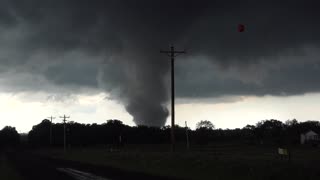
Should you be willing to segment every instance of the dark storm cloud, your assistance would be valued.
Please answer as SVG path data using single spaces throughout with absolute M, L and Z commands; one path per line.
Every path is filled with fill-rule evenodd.
M 47 69 L 44 73 L 45 77 L 46 77 L 51 80 L 56 84 L 60 84 L 65 86 L 68 85 L 85 85 L 89 87 L 96 87 L 98 86 L 97 81 L 94 81 L 97 75 L 98 67 L 95 65 L 90 64 L 86 63 L 87 64 L 81 64 L 81 62 L 73 63 L 67 62 L 62 65 L 64 66 L 56 65 L 52 66 Z M 72 70 L 71 72 L 69 71 Z
M 215 13 L 209 12 L 197 24 L 192 27 L 186 39 L 187 44 L 192 50 L 201 55 L 208 55 L 216 57 L 227 64 L 231 60 L 252 61 L 257 61 L 259 57 L 274 57 L 280 55 L 285 52 L 295 51 L 303 46 L 307 44 L 318 44 L 320 39 L 318 34 L 320 27 L 317 22 L 320 15 L 316 9 L 320 5 L 314 1 L 282 1 L 277 3 L 270 1 L 239 1 L 239 4 L 226 4 Z M 244 24 L 246 28 L 245 32 L 241 33 L 236 33 L 236 26 L 240 23 Z
M 285 96 L 295 95 L 318 92 L 320 91 L 320 81 L 318 77 L 320 76 L 320 62 L 318 58 L 320 53 L 316 53 L 310 56 L 305 55 L 299 56 L 294 55 L 287 57 L 279 57 L 283 60 L 277 60 L 269 61 L 244 67 L 219 68 L 221 67 L 213 64 L 208 60 L 201 58 L 197 61 L 191 60 L 177 62 L 177 94 L 182 98 L 203 98 L 227 96 L 238 96 L 249 95 L 262 96 L 266 95 Z
M 136 1 L 114 0 L 31 0 L 27 1 L 13 0 L 2 0 L 0 8 L 0 53 L 1 72 L 15 74 L 29 74 L 29 80 L 40 78 L 39 82 L 47 82 L 48 86 L 36 87 L 23 82 L 25 89 L 50 91 L 53 86 L 70 88 L 76 93 L 83 87 L 95 89 L 102 88 L 111 94 L 125 105 L 128 112 L 133 115 L 135 123 L 156 126 L 164 125 L 168 112 L 165 107 L 168 101 L 168 81 L 169 59 L 164 55 L 159 53 L 159 48 L 167 48 L 171 44 L 176 44 L 178 48 L 185 48 L 189 51 L 187 56 L 179 58 L 182 62 L 186 57 L 193 60 L 187 67 L 181 62 L 177 62 L 177 96 L 191 98 L 205 97 L 216 97 L 230 95 L 291 95 L 318 91 L 317 69 L 311 68 L 318 63 L 318 56 L 311 55 L 302 50 L 306 47 L 312 47 L 315 51 L 319 46 L 319 14 L 317 1 L 288 1 L 284 2 L 258 1 L 218 1 L 200 0 L 196 1 L 174 0 L 140 0 Z M 239 23 L 245 24 L 246 28 L 245 32 L 239 33 L 236 28 Z M 5 81 L 6 86 L 15 86 L 11 81 Z M 23 90 L 21 83 L 17 83 L 17 90 Z M 198 69 L 201 63 L 209 63 Z M 291 57 L 299 57 L 293 62 Z M 302 62 L 306 56 L 308 61 Z

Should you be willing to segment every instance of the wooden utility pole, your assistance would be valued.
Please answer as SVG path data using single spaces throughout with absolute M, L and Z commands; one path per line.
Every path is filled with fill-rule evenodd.
M 52 117 L 47 117 L 50 118 L 50 123 L 51 121 L 50 128 L 50 145 L 51 147 L 53 143 L 52 136 L 52 120 L 56 118 L 54 117 L 50 116 Z
M 175 149 L 175 136 L 174 132 L 175 124 L 175 86 L 174 69 L 174 63 L 175 57 L 179 55 L 180 54 L 184 54 L 187 52 L 183 51 L 176 51 L 174 48 L 174 46 L 171 46 L 170 51 L 164 51 L 160 50 L 160 53 L 164 53 L 168 55 L 171 59 L 171 147 L 172 153 Z
M 186 140 L 187 150 L 189 150 L 190 149 L 189 138 L 188 130 L 187 121 L 185 121 L 186 135 Z
M 66 122 L 67 120 L 66 119 L 71 117 L 69 115 L 68 118 L 65 114 L 64 116 L 60 117 L 62 116 L 59 117 L 63 119 L 64 127 L 64 152 L 66 152 Z

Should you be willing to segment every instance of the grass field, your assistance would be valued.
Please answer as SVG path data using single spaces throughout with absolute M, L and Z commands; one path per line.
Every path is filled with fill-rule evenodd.
M 0 152 L 0 180 L 20 180 L 22 179 L 14 169 L 10 162 L 8 161 L 6 156 L 5 155 L 5 154 Z
M 290 162 L 286 160 L 281 160 L 277 155 L 277 147 L 262 147 L 245 145 L 232 145 L 222 144 L 220 145 L 196 147 L 189 151 L 179 150 L 175 153 L 164 151 L 164 146 L 147 146 L 143 147 L 138 145 L 124 148 L 120 151 L 116 151 L 110 152 L 109 148 L 76 149 L 72 149 L 65 153 L 60 150 L 46 150 L 41 152 L 54 157 L 59 158 L 115 167 L 132 171 L 145 172 L 157 175 L 175 177 L 186 179 L 272 179 L 316 179 L 320 178 L 320 148 L 302 147 L 291 148 L 292 157 Z

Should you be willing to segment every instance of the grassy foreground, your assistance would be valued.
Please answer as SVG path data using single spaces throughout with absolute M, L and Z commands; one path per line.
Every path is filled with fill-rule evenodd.
M 1 153 L 0 151 L 0 180 L 20 180 L 22 179 L 15 170 L 11 164 L 8 160 L 4 153 Z
M 159 151 L 157 147 L 145 149 L 134 149 L 130 148 L 115 152 L 105 148 L 95 149 L 74 149 L 70 150 L 66 153 L 60 150 L 47 150 L 40 152 L 53 157 L 78 161 L 94 164 L 110 166 L 132 171 L 144 172 L 156 175 L 163 176 L 176 177 L 184 179 L 239 179 L 300 179 L 318 179 L 320 176 L 320 148 L 305 148 L 299 147 L 292 149 L 292 158 L 290 162 L 280 159 L 277 155 L 277 149 L 270 147 L 243 146 L 235 145 L 216 145 L 203 147 L 189 151 L 190 152 L 183 151 L 172 153 L 164 151 Z

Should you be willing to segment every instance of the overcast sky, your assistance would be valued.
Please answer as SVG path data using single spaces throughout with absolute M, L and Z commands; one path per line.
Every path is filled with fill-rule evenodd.
M 211 120 L 219 128 L 236 128 L 255 123 L 261 120 L 275 118 L 283 121 L 295 118 L 301 121 L 320 119 L 320 58 L 320 35 L 320 7 L 317 1 L 294 0 L 277 2 L 268 0 L 254 1 L 249 0 L 237 1 L 226 0 L 222 1 L 204 0 L 191 1 L 181 0 L 139 0 L 135 1 L 121 0 L 0 0 L 0 128 L 6 125 L 16 126 L 19 132 L 27 132 L 36 124 L 45 118 L 52 115 L 58 117 L 64 114 L 71 116 L 70 120 L 82 123 L 102 123 L 109 119 L 119 119 L 130 125 L 140 124 L 154 126 L 162 126 L 170 116 L 170 59 L 165 55 L 159 53 L 160 49 L 167 50 L 173 43 L 178 50 L 186 49 L 188 54 L 179 56 L 176 60 L 176 117 L 178 125 L 183 125 L 186 120 L 192 129 L 199 120 Z M 245 32 L 237 32 L 237 24 L 245 24 Z

